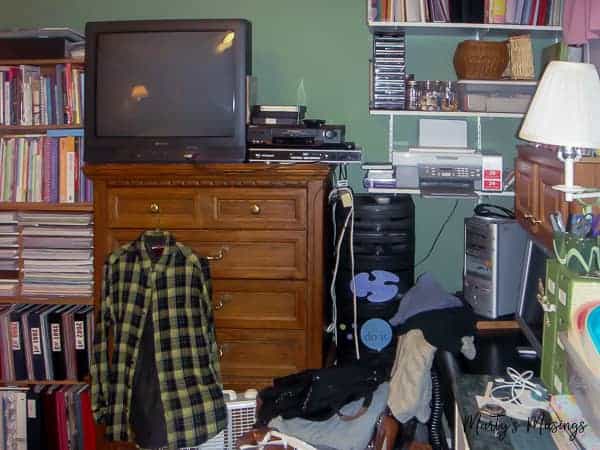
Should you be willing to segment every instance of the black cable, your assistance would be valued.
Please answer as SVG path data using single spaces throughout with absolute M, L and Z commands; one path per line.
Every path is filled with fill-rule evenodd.
M 443 431 L 441 422 L 442 418 L 442 403 L 439 377 L 435 369 L 433 367 L 430 372 L 432 384 L 431 413 L 429 424 L 429 438 L 430 444 L 433 450 L 443 450 L 445 447 L 442 435 Z
M 454 206 L 442 224 L 433 242 L 431 247 L 425 257 L 415 264 L 415 267 L 419 266 L 427 260 L 431 255 L 445 227 L 452 217 L 456 210 L 459 202 L 459 200 L 455 200 Z

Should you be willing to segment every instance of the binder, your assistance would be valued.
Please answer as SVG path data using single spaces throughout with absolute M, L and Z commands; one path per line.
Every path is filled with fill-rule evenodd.
M 92 411 L 90 392 L 86 385 L 86 389 L 82 391 L 80 395 L 81 405 L 81 411 L 83 426 L 82 428 L 83 432 L 84 450 L 96 450 L 96 429 Z
M 29 305 L 20 305 L 11 311 L 10 316 L 10 346 L 12 353 L 12 358 L 14 366 L 14 380 L 27 380 L 28 376 L 25 349 L 25 341 L 21 321 L 21 316 L 23 312 L 29 309 Z
M 44 380 L 48 379 L 44 357 L 44 349 L 40 316 L 45 308 L 44 306 L 32 310 L 29 314 L 28 321 L 29 325 L 28 336 L 30 343 L 33 375 L 31 379 L 38 380 Z
M 54 398 L 54 409 L 56 416 L 56 432 L 57 436 L 58 450 L 69 450 L 68 424 L 67 421 L 67 407 L 66 390 L 69 388 L 61 387 L 56 392 Z
M 58 419 L 56 407 L 56 393 L 60 386 L 51 386 L 43 392 L 42 397 L 43 416 L 44 414 L 45 443 L 47 450 L 59 450 L 58 433 Z
M 44 364 L 47 379 L 51 380 L 55 379 L 54 374 L 52 359 L 51 338 L 50 334 L 49 315 L 56 310 L 61 308 L 61 306 L 52 306 L 44 309 L 40 314 L 40 327 L 41 329 Z
M 27 450 L 44 450 L 46 447 L 46 442 L 44 430 L 42 399 L 42 392 L 43 388 L 39 386 L 35 386 L 27 392 Z
M 48 333 L 47 338 L 50 344 L 51 355 L 54 379 L 57 380 L 63 380 L 67 379 L 67 368 L 65 352 L 63 324 L 62 323 L 62 314 L 70 308 L 67 304 L 58 308 L 48 314 Z
M 89 374 L 90 364 L 90 348 L 88 347 L 89 337 L 89 329 L 88 325 L 89 313 L 93 308 L 88 306 L 84 306 L 73 312 L 73 324 L 74 344 L 77 374 L 77 379 L 81 381 Z

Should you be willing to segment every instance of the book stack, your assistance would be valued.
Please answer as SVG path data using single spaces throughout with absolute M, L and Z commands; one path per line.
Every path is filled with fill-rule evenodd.
M 91 406 L 90 388 L 82 383 L 69 386 L 34 386 L 30 388 L 20 388 L 12 387 L 0 388 L 0 448 L 4 450 L 96 450 L 96 435 Z
M 371 95 L 371 108 L 380 109 L 384 109 L 401 110 L 405 109 L 405 38 L 404 33 L 375 33 L 373 40 L 372 78 Z
M 83 100 L 84 72 L 82 67 L 74 66 L 69 63 L 54 65 L 54 70 L 48 71 L 46 67 L 42 68 L 38 66 L 28 65 L 0 66 L 0 124 L 8 126 L 55 125 L 71 125 L 83 123 Z
M 83 380 L 89 375 L 93 330 L 93 307 L 82 305 L 20 305 L 5 305 L 0 308 L 0 373 L 2 381 L 7 382 L 22 380 Z
M 13 137 L 0 138 L 0 201 L 11 202 L 89 202 L 92 198 L 92 185 L 91 180 L 87 179 L 81 170 L 84 149 L 83 138 L 81 130 L 49 130 L 48 135 Z
M 546 25 L 560 26 L 562 18 L 563 0 L 369 0 L 369 20 L 387 22 L 423 22 L 484 23 L 503 23 L 541 26 Z
M 48 297 L 65 296 L 88 297 L 92 295 L 93 272 L 93 258 L 92 254 L 93 238 L 92 214 L 52 213 L 22 212 L 18 217 L 19 225 L 22 229 L 22 242 L 23 276 L 22 295 Z
M 0 212 L 0 297 L 16 296 L 18 288 L 18 242 L 17 219 L 15 212 Z

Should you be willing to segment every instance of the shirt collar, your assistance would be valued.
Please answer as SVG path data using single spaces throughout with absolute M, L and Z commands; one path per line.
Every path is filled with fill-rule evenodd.
M 162 270 L 167 263 L 170 256 L 176 249 L 176 241 L 170 232 L 166 231 L 144 231 L 136 241 L 136 248 L 142 260 L 142 267 L 145 269 L 149 269 L 153 268 L 156 270 Z M 156 236 L 162 237 L 164 245 L 163 253 L 155 263 L 149 253 L 149 240 Z

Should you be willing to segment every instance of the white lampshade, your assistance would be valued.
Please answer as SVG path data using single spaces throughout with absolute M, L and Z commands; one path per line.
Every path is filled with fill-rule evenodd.
M 558 61 L 551 61 L 544 72 L 519 132 L 519 138 L 534 142 L 560 146 L 587 148 L 600 148 L 600 80 L 595 66 L 591 64 L 577 63 Z

